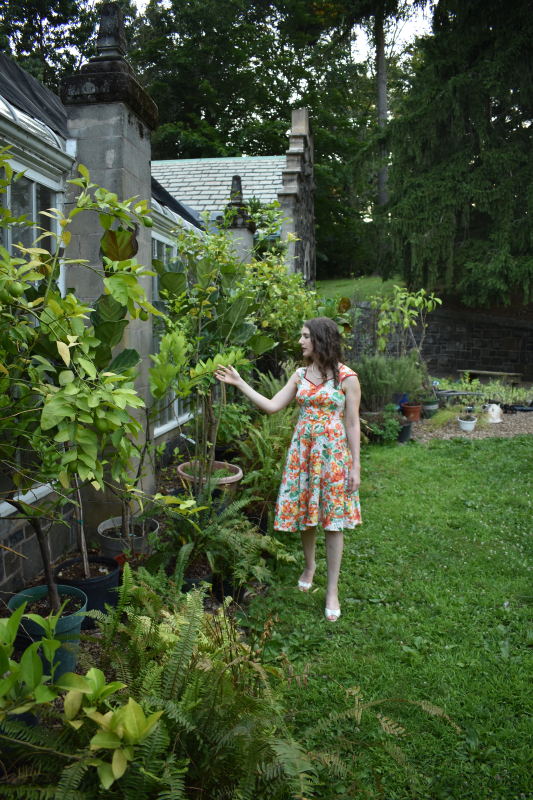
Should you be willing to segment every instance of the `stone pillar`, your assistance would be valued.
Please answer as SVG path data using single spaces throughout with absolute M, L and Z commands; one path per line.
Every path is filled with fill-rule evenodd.
M 228 234 L 232 236 L 236 252 L 241 262 L 246 263 L 250 263 L 251 257 L 251 251 L 253 247 L 253 238 L 256 228 L 244 204 L 241 176 L 233 176 L 230 197 L 230 201 L 227 206 L 228 209 L 234 209 L 236 213 L 233 217 L 231 225 L 227 230 Z M 222 222 L 223 216 L 217 217 L 217 222 Z
M 285 168 L 282 172 L 282 190 L 277 194 L 284 216 L 290 218 L 282 227 L 282 239 L 286 240 L 288 233 L 294 233 L 299 240 L 289 244 L 288 255 L 289 270 L 294 272 L 298 271 L 303 273 L 307 282 L 314 285 L 316 274 L 316 255 L 314 213 L 314 195 L 315 191 L 314 170 L 313 135 L 308 108 L 292 110 L 292 125 L 289 137 L 289 149 L 286 154 L 287 159 Z
M 71 177 L 79 177 L 78 167 L 81 163 L 89 170 L 92 181 L 117 195 L 120 201 L 134 196 L 149 200 L 151 196 L 151 149 L 150 132 L 156 128 L 158 120 L 157 107 L 137 81 L 134 71 L 126 60 L 126 46 L 122 11 L 117 3 L 111 2 L 102 6 L 96 57 L 90 59 L 76 74 L 62 79 L 60 85 L 60 97 L 66 107 L 69 135 L 77 144 L 77 153 Z M 66 254 L 67 258 L 80 258 L 88 261 L 90 265 L 101 269 L 100 242 L 103 232 L 96 213 L 88 212 L 76 216 L 69 228 L 73 236 Z M 153 351 L 152 318 L 147 321 L 132 320 L 126 329 L 124 346 L 137 349 L 143 359 L 136 387 L 146 403 L 150 402 L 148 383 L 149 354 Z M 89 488 L 84 503 L 84 515 L 89 537 L 99 523 L 120 513 L 119 505 L 111 494 L 105 496 Z M 73 288 L 80 299 L 91 302 L 97 300 L 104 290 L 102 281 L 86 268 L 66 267 L 65 284 L 66 289 Z M 137 262 L 151 266 L 151 229 L 139 227 Z M 68 186 L 65 209 L 70 210 L 77 187 Z M 154 486 L 153 475 L 145 477 L 143 488 L 150 492 Z M 147 296 L 151 300 L 151 279 L 145 277 L 143 285 Z

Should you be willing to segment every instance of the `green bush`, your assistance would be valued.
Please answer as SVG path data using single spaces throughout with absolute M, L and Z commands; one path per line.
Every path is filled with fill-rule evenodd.
M 405 393 L 411 398 L 420 387 L 425 373 L 415 359 L 409 356 L 394 359 L 379 355 L 368 357 L 363 355 L 358 361 L 348 365 L 357 373 L 361 387 L 361 411 L 379 412 L 388 404 L 392 402 L 395 396 L 400 397 Z

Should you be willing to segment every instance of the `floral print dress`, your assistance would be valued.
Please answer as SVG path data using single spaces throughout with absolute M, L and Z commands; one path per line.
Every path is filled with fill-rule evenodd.
M 347 494 L 348 473 L 352 468 L 352 460 L 344 424 L 345 398 L 342 388 L 343 379 L 357 374 L 343 364 L 340 369 L 340 383 L 336 388 L 331 380 L 316 386 L 307 378 L 306 368 L 297 370 L 299 378 L 296 399 L 300 409 L 299 417 L 289 450 L 276 507 L 275 529 L 281 531 L 295 531 L 321 524 L 325 530 L 334 531 L 352 529 L 361 522 L 360 506 L 358 492 Z

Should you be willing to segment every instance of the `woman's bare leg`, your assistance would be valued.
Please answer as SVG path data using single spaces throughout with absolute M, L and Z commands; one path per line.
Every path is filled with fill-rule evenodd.
M 343 531 L 325 531 L 325 541 L 327 565 L 327 575 L 326 608 L 337 611 L 340 607 L 338 597 L 338 582 L 343 550 Z M 326 618 L 331 621 L 337 619 L 333 615 Z
M 301 531 L 300 530 L 301 539 L 305 560 L 305 568 L 300 578 L 300 581 L 308 583 L 312 583 L 316 565 L 315 561 L 316 539 L 316 526 L 314 526 Z

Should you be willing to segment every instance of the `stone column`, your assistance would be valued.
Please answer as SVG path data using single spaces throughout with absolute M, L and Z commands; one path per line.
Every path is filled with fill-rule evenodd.
M 111 1 L 102 6 L 96 57 L 90 59 L 76 74 L 62 79 L 60 85 L 60 97 L 66 107 L 69 135 L 77 144 L 76 161 L 73 166 L 72 177 L 79 177 L 78 167 L 81 163 L 89 170 L 92 181 L 116 194 L 120 201 L 134 196 L 149 200 L 151 196 L 151 151 L 150 132 L 156 128 L 158 120 L 157 107 L 137 81 L 133 70 L 126 59 L 126 45 L 122 12 L 118 4 Z M 96 213 L 88 212 L 77 215 L 70 227 L 72 238 L 65 256 L 87 260 L 91 266 L 101 268 L 100 242 L 103 232 Z M 146 403 L 150 402 L 148 383 L 149 354 L 153 351 L 152 318 L 147 321 L 130 321 L 125 333 L 125 347 L 135 348 L 143 358 L 136 387 Z M 103 521 L 120 513 L 120 506 L 112 494 L 103 495 L 90 488 L 84 502 L 84 513 L 88 535 Z M 66 267 L 65 288 L 73 288 L 80 299 L 90 302 L 97 300 L 104 290 L 102 281 L 86 268 Z M 138 263 L 151 266 L 151 230 L 140 227 L 138 234 Z M 66 211 L 70 209 L 77 187 L 69 186 L 66 198 Z M 154 476 L 148 475 L 142 487 L 148 492 L 154 488 Z M 144 279 L 144 289 L 151 300 L 151 279 Z
M 256 228 L 244 204 L 241 176 L 233 176 L 230 197 L 230 201 L 226 207 L 235 211 L 231 225 L 227 230 L 228 234 L 232 236 L 237 254 L 241 262 L 246 263 L 250 263 L 251 257 L 251 251 L 253 247 L 253 238 Z M 223 216 L 217 217 L 217 222 L 222 222 Z
M 289 149 L 286 154 L 287 159 L 285 168 L 282 172 L 282 190 L 277 194 L 284 216 L 289 218 L 282 228 L 282 239 L 286 241 L 287 233 L 294 233 L 299 241 L 289 244 L 288 255 L 289 270 L 303 272 L 307 283 L 314 284 L 316 274 L 316 255 L 314 213 L 314 196 L 315 190 L 314 171 L 313 135 L 308 108 L 292 110 L 292 125 L 289 137 Z

